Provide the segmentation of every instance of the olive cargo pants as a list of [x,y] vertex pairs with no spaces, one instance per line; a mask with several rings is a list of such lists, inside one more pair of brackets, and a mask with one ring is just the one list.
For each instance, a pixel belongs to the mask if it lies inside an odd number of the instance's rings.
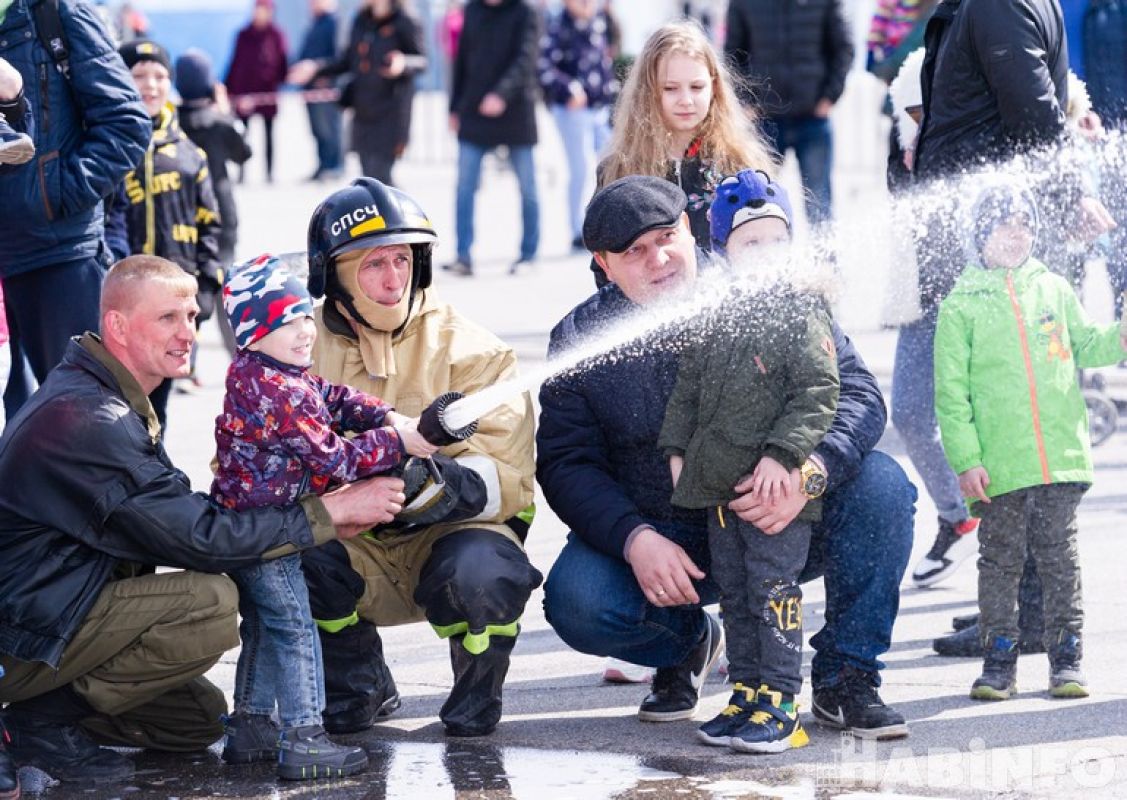
[[236,586],[226,576],[187,572],[169,572],[107,582],[89,614],[65,650],[57,671],[45,663],[22,661],[0,655],[5,674],[0,683],[0,702],[23,701],[67,684],[98,713],[82,721],[83,727],[101,743],[186,752],[207,747],[224,734],[220,716],[228,710],[221,690],[202,677],[226,651],[239,645],[236,621],[238,598]]

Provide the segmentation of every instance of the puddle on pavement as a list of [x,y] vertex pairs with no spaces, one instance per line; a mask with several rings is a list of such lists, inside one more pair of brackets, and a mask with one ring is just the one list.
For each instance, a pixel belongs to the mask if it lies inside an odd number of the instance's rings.
[[168,754],[136,753],[137,773],[131,783],[91,788],[53,783],[38,769],[21,770],[25,798],[100,800],[196,800],[219,797],[260,798],[267,800],[310,798],[393,800],[617,800],[723,800],[771,798],[779,800],[828,800],[839,793],[819,791],[809,778],[796,778],[792,784],[770,784],[708,776],[718,768],[706,761],[661,758],[648,761],[627,755],[576,751],[552,751],[519,747],[500,747],[483,742],[413,743],[366,743],[372,764],[366,773],[336,781],[290,783],[276,780],[271,766],[226,767],[213,752],[178,759]]

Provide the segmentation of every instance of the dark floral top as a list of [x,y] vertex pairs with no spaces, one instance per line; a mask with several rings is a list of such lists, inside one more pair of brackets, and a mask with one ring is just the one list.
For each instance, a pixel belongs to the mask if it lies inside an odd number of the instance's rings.
[[686,194],[690,227],[698,247],[706,251],[711,251],[710,227],[707,215],[716,187],[725,177],[716,167],[713,159],[700,158],[701,145],[699,140],[694,140],[686,150],[681,161],[671,161],[666,178],[679,185]]
[[[380,399],[343,385],[332,384],[308,372],[306,368],[281,363],[260,353],[244,350],[238,354],[228,369],[223,412],[215,419],[218,467],[210,494],[225,507],[239,509],[288,504],[307,491],[320,495],[332,485],[391,470],[403,459],[403,445],[395,430],[379,427],[392,407]],[[360,434],[351,440],[341,435],[346,431]]]
[[608,46],[608,28],[606,16],[601,11],[585,24],[580,24],[565,10],[550,20],[541,43],[541,53],[538,63],[538,71],[546,105],[565,105],[571,96],[570,85],[575,80],[586,93],[589,108],[600,108],[612,104],[618,90]]

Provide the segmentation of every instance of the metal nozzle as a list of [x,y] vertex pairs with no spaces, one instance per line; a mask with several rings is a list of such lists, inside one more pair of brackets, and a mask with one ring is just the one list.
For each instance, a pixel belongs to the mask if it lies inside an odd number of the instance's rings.
[[478,424],[476,420],[462,428],[452,429],[447,425],[445,418],[445,412],[448,406],[464,397],[463,393],[455,392],[447,392],[434,400],[420,415],[418,429],[420,434],[430,443],[437,446],[444,446],[467,439],[476,432]]

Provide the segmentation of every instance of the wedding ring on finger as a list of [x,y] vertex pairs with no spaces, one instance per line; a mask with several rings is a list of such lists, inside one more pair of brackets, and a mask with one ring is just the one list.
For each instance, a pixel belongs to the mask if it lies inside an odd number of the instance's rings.
[[658,597],[663,597],[666,593],[664,589],[660,588],[655,591],[655,596]]

